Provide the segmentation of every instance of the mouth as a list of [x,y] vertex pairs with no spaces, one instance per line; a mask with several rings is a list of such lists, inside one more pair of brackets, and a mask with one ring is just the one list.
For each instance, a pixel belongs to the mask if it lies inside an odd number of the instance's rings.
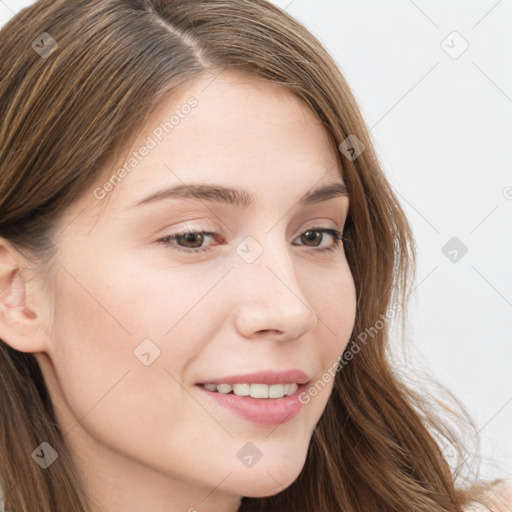
[[268,426],[285,423],[296,417],[301,411],[304,404],[299,399],[299,395],[306,390],[311,380],[305,373],[296,371],[278,373],[262,372],[241,376],[233,376],[195,384],[197,388],[216,404],[253,423]]

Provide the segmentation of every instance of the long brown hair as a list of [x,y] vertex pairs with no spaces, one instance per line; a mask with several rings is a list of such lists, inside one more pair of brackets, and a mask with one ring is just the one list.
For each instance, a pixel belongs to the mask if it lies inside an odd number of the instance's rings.
[[[98,179],[109,158],[130,147],[146,119],[170,90],[205,72],[214,74],[229,69],[252,73],[256,77],[286,87],[307,104],[322,121],[335,149],[352,134],[365,148],[356,159],[349,153],[337,152],[352,200],[345,230],[345,252],[357,289],[357,320],[346,353],[360,346],[354,358],[335,372],[333,393],[314,433],[303,471],[292,485],[273,497],[244,499],[240,510],[281,511],[459,511],[471,499],[478,499],[479,487],[456,488],[459,466],[450,467],[442,450],[450,444],[465,455],[452,425],[433,412],[431,401],[411,389],[392,366],[388,347],[389,329],[386,323],[361,347],[359,334],[372,327],[396,304],[405,307],[414,270],[415,249],[412,234],[403,212],[380,167],[366,127],[347,82],[318,40],[284,11],[264,0],[40,0],[13,17],[0,32],[0,45],[3,55],[0,65],[0,234],[42,269],[50,264],[56,249],[51,242],[55,227],[68,206]],[[4,483],[7,507],[20,512],[84,512],[89,510],[84,486],[56,420],[51,399],[34,355],[20,352],[0,342],[0,474]],[[42,472],[29,455],[44,440],[59,453],[58,461]],[[461,407],[460,421],[468,422]]]

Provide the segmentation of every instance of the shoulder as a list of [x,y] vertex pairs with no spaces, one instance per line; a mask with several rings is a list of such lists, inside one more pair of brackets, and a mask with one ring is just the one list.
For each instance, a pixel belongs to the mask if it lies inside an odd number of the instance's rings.
[[[498,482],[492,487],[487,496],[491,501],[493,506],[493,512],[512,512],[512,475],[506,479]],[[488,512],[489,509],[481,504],[471,503],[464,510],[464,512]]]

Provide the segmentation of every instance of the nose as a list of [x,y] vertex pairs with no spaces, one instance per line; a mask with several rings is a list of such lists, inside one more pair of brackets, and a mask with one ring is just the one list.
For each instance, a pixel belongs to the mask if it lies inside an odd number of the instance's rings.
[[249,264],[244,261],[238,261],[232,277],[236,280],[236,305],[234,309],[234,319],[237,330],[243,336],[247,338],[270,338],[282,341],[297,339],[305,334],[314,330],[317,323],[317,316],[301,289],[301,280],[294,265],[293,260],[288,248],[284,246],[279,248],[266,247],[257,260]]

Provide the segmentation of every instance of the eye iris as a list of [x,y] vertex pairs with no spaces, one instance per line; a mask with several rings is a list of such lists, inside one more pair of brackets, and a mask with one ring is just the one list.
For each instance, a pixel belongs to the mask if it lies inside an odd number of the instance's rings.
[[[323,235],[317,230],[307,230],[303,235],[303,239],[309,239],[309,241],[313,241],[317,240],[319,244],[314,244],[318,246],[321,241]],[[313,236],[312,237],[309,235],[313,234]]]
[[201,247],[204,238],[202,234],[200,233],[184,233],[186,234],[179,235],[176,237],[177,241],[181,241],[185,239],[186,243],[190,242],[194,243],[194,239],[196,239],[196,242],[199,241],[199,244],[193,245],[192,246],[186,245],[185,246],[189,248],[197,248]]

